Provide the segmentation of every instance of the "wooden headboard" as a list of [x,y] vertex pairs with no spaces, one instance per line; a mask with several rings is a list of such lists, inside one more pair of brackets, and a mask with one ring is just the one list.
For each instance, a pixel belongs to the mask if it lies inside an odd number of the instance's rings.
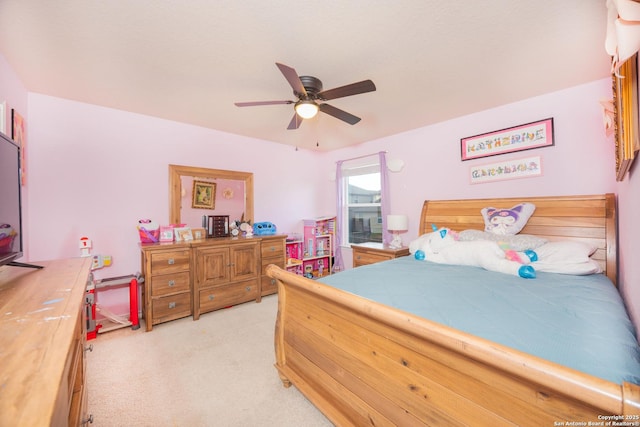
[[422,209],[419,235],[432,232],[432,224],[458,231],[469,229],[484,230],[484,222],[480,210],[485,207],[510,208],[520,203],[526,202],[534,204],[536,208],[534,213],[520,233],[540,236],[550,241],[567,240],[581,241],[598,248],[591,258],[597,261],[613,283],[617,285],[617,223],[615,194],[610,193],[600,195],[503,198],[425,201]]

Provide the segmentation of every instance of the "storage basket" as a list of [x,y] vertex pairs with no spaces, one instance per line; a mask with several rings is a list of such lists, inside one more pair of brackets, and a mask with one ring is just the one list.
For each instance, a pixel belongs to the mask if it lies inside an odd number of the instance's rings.
[[140,220],[138,223],[138,231],[141,244],[142,243],[155,243],[159,241],[160,228],[158,224],[150,220]]

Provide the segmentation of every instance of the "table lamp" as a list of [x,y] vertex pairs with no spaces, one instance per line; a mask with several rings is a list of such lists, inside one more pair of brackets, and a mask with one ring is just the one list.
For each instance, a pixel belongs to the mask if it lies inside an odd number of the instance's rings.
[[405,215],[387,215],[387,230],[393,233],[393,238],[389,245],[392,248],[396,249],[402,247],[402,242],[399,233],[401,231],[408,231],[408,217]]

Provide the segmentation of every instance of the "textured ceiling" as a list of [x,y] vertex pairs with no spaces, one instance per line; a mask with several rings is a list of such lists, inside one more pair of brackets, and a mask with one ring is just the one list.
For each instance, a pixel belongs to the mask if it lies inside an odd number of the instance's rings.
[[[243,0],[239,1],[115,0],[0,0],[0,50],[30,92],[110,107],[314,150],[330,150],[369,141],[534,96],[608,77],[611,62],[604,49],[606,27],[606,0],[449,0],[355,0],[345,1]],[[237,108],[234,101],[295,100],[292,90],[274,62],[290,65],[300,74],[318,77],[327,89],[367,79],[375,81],[377,91],[327,102],[363,119],[352,126],[325,114],[304,122],[298,130],[286,130],[294,112],[292,104]]]

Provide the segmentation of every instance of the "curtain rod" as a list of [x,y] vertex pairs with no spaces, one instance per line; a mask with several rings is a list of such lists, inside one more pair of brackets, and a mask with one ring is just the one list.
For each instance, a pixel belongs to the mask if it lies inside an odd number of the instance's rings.
[[[350,161],[359,159],[372,156],[377,156],[380,152],[377,152],[378,153],[374,153],[360,156],[352,158],[342,160],[343,162],[346,161]],[[381,152],[386,153],[388,152],[385,150],[381,151]]]

